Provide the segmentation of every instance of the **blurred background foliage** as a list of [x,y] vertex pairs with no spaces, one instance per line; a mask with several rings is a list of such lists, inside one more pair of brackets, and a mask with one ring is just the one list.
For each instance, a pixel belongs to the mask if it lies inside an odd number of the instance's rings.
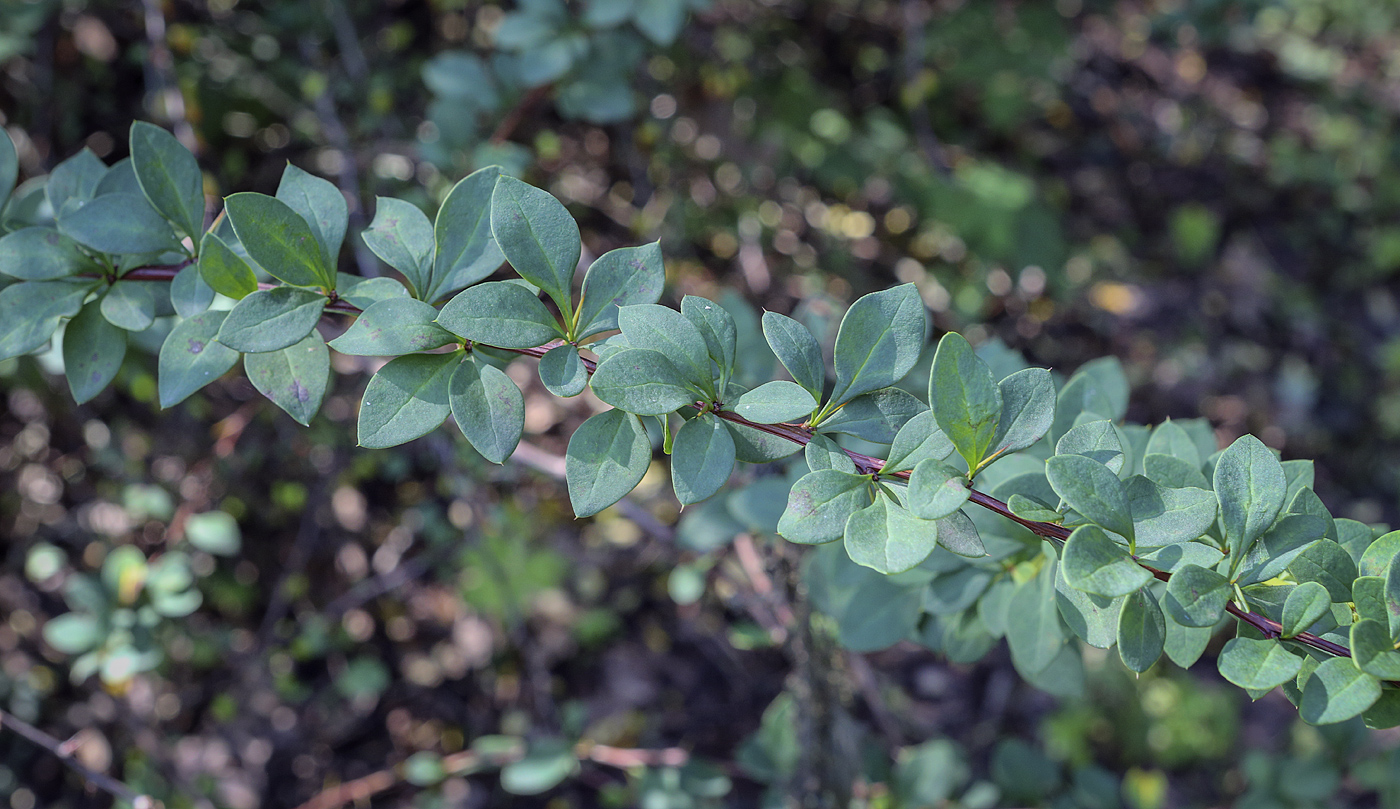
[[[1400,439],[1400,46],[1400,5],[1362,0],[429,0],[0,0],[0,117],[19,150],[30,205],[51,167],[85,147],[109,163],[121,157],[133,118],[167,124],[201,158],[208,195],[273,190],[287,161],[335,181],[350,201],[353,231],[368,225],[375,195],[404,197],[430,209],[472,168],[498,163],[557,194],[583,223],[586,256],[661,237],[668,261],[669,299],[701,293],[735,310],[792,312],[829,339],[844,305],[863,292],[914,281],[942,329],[961,329],[990,358],[1011,354],[1067,372],[1095,356],[1121,357],[1133,384],[1132,419],[1209,417],[1222,444],[1249,430],[1289,457],[1317,459],[1317,489],[1336,514],[1370,522],[1396,520]],[[390,453],[355,450],[351,423],[363,358],[334,357],[340,377],[311,429],[296,428],[236,375],[167,413],[155,410],[154,356],[131,352],[114,388],[82,408],[68,400],[51,353],[0,364],[0,536],[0,705],[64,736],[78,759],[181,807],[381,806],[759,806],[829,790],[863,806],[1373,806],[1399,801],[1394,734],[1302,726],[1277,694],[1252,703],[1205,672],[1187,675],[1164,664],[1139,678],[1087,648],[1080,676],[1035,687],[1017,678],[1003,648],[970,665],[954,633],[876,651],[919,628],[882,625],[878,607],[917,591],[874,580],[811,595],[822,615],[808,622],[799,551],[770,536],[779,478],[679,513],[659,461],[633,497],[584,524],[573,521],[558,481],[563,445],[589,407],[548,397],[524,362],[509,371],[527,390],[526,443],[511,464],[494,468],[444,432]],[[0,792],[13,808],[98,805],[52,757],[0,732]],[[386,270],[353,238],[341,268],[374,275]],[[762,380],[772,361],[759,347],[747,366]]]

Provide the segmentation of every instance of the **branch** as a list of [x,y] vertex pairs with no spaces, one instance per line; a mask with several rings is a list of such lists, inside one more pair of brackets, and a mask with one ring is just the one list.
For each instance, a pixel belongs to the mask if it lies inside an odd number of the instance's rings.
[[44,748],[64,762],[68,767],[77,773],[90,785],[106,792],[118,800],[127,802],[135,809],[158,809],[163,805],[147,795],[137,793],[125,784],[106,774],[91,770],[79,763],[73,756],[74,747],[0,709],[0,727],[6,727],[34,744]]

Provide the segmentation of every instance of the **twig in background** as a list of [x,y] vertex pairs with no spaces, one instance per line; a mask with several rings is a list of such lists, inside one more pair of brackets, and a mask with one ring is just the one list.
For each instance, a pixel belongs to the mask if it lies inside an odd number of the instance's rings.
[[169,122],[177,139],[192,153],[198,153],[198,144],[192,127],[187,119],[183,96],[173,74],[173,57],[167,44],[166,22],[159,0],[142,0],[144,25],[148,48],[147,59],[144,65],[146,76],[147,108],[153,115],[157,115]]
[[83,778],[88,784],[132,805],[133,809],[159,809],[164,805],[148,796],[138,793],[125,784],[110,776],[87,768],[74,758],[73,753],[77,745],[67,743],[19,719],[6,711],[0,710],[0,727],[7,728],[20,736],[52,753]]

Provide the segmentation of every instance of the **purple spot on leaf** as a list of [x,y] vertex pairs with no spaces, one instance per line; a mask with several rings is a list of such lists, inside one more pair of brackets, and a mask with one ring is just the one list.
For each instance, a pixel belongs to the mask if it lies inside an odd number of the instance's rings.
[[293,380],[290,390],[292,394],[298,402],[304,403],[308,401],[310,397],[310,391],[303,386],[299,381]]
[[201,353],[206,345],[204,341],[189,339],[188,353],[195,354]]

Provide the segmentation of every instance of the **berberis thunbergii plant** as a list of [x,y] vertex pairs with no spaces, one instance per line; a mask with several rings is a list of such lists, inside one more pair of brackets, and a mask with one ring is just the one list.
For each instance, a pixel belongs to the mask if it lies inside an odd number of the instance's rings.
[[[1196,419],[1146,426],[1123,423],[1129,387],[1116,360],[1090,362],[1056,391],[1050,371],[1031,367],[1001,376],[957,333],[939,339],[923,400],[900,387],[926,347],[929,318],[916,288],[907,284],[859,298],[843,317],[830,359],[803,324],[772,311],[762,316],[761,334],[791,378],[745,387],[737,319],[713,301],[686,296],[678,310],[659,305],[665,278],[658,244],[618,249],[591,262],[576,293],[572,284],[581,253],[579,227],[553,196],[489,167],[460,180],[432,221],[408,202],[382,198],[364,241],[405,280],[357,277],[335,271],[347,224],[346,201],[330,183],[288,166],[276,196],[234,193],[207,229],[201,170],[173,135],[141,122],[131,128],[131,158],[108,167],[86,150],[11,196],[17,171],[13,145],[0,138],[0,223],[0,359],[35,352],[66,322],[62,350],[69,385],[78,402],[89,401],[114,378],[132,334],[174,315],[159,355],[159,404],[174,406],[239,362],[256,388],[303,425],[315,415],[328,385],[330,353],[394,357],[368,382],[359,413],[358,442],[369,449],[396,446],[436,429],[450,416],[476,452],[499,464],[514,453],[524,422],[522,393],[500,367],[520,355],[536,357],[543,386],[560,397],[588,389],[613,408],[585,420],[568,441],[565,477],[575,513],[586,518],[620,500],[640,482],[655,454],[644,420],[658,422],[679,502],[696,504],[724,488],[737,463],[767,464],[805,450],[776,531],[796,544],[843,543],[848,558],[919,594],[877,606],[956,659],[976,659],[1003,636],[1022,675],[1042,683],[1068,663],[1070,636],[1118,653],[1129,668],[1143,672],[1164,653],[1181,666],[1194,664],[1228,613],[1239,629],[1217,657],[1221,675],[1256,697],[1279,685],[1309,723],[1333,723],[1361,714],[1372,727],[1400,725],[1400,535],[1332,516],[1313,491],[1311,461],[1283,461],[1251,435],[1219,452],[1208,425]],[[841,448],[840,434],[888,447],[884,460]],[[317,329],[328,314],[354,319],[329,345]],[[487,282],[506,262],[519,277]],[[811,567],[834,564],[823,550]]]

